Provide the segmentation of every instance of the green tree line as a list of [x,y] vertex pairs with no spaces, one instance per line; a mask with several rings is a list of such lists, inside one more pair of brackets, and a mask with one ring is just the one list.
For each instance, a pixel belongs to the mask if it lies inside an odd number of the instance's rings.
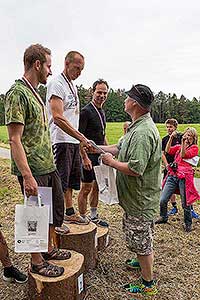
[[[200,100],[194,97],[192,100],[188,99],[182,95],[179,99],[175,94],[166,94],[161,91],[153,96],[155,96],[154,104],[153,102],[151,113],[153,120],[157,123],[164,123],[167,118],[176,118],[180,124],[191,123],[200,123]],[[129,119],[129,117],[124,111],[124,100],[126,97],[125,91],[122,89],[114,90],[111,88],[108,95],[108,98],[104,106],[107,122],[122,122]],[[92,92],[91,88],[87,89],[81,85],[77,87],[80,101],[81,108],[91,101],[92,97]],[[4,125],[4,107],[5,95],[1,94],[0,97],[0,125]],[[39,92],[44,102],[46,97],[46,87],[41,85],[39,88]]]

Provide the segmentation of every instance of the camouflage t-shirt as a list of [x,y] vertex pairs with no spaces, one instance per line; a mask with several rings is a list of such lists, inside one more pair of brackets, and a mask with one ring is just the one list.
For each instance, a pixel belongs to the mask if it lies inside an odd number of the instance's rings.
[[[45,175],[55,170],[55,166],[53,162],[53,157],[49,131],[48,129],[47,118],[44,119],[43,110],[41,105],[36,97],[33,93],[25,84],[22,80],[16,80],[15,84],[11,88],[7,93],[5,103],[5,119],[6,125],[13,123],[19,123],[24,125],[24,129],[21,141],[24,148],[29,166],[32,172],[33,176]],[[11,163],[11,173],[20,176],[21,174],[12,158]]]

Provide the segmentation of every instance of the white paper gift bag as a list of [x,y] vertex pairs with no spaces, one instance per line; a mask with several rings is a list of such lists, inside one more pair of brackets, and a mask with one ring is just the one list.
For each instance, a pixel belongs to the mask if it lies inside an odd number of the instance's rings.
[[94,166],[94,170],[99,190],[99,199],[104,203],[110,205],[119,203],[118,198],[118,196],[116,184],[116,170],[111,167],[106,165],[102,163],[101,162],[99,166]]
[[49,208],[46,206],[41,206],[41,198],[42,197],[38,196],[38,206],[32,205],[34,206],[28,206],[26,196],[24,200],[24,205],[17,204],[15,208],[15,252],[19,253],[23,252],[27,253],[42,252],[48,252],[48,244],[49,222]]
[[[41,201],[43,205],[48,206],[49,210],[49,223],[52,224],[53,224],[53,213],[52,196],[52,187],[44,187],[38,186],[38,192],[41,197]],[[37,196],[30,196],[27,201],[27,204],[30,205],[37,205]]]

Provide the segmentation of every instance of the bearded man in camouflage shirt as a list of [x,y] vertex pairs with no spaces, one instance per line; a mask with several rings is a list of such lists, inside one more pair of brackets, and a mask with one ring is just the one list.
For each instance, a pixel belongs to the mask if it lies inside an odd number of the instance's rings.
[[46,84],[48,75],[51,75],[51,51],[39,44],[28,47],[24,54],[24,67],[25,71],[23,77],[15,82],[6,95],[5,110],[5,118],[8,131],[11,149],[11,168],[12,174],[16,175],[20,184],[22,192],[28,197],[38,195],[38,186],[52,187],[53,217],[53,223],[50,227],[49,234],[49,238],[48,253],[41,254],[39,253],[32,253],[31,271],[45,276],[52,277],[60,276],[64,272],[64,268],[49,264],[46,260],[53,259],[61,260],[70,258],[71,254],[67,251],[60,251],[54,248],[52,244],[52,239],[55,227],[62,225],[64,214],[64,202],[60,179],[56,170],[53,160],[46,113],[44,104],[37,91],[38,83]]

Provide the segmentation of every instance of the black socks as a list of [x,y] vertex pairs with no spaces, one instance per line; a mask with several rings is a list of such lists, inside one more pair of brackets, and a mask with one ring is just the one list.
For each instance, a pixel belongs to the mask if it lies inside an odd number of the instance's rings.
[[75,211],[73,207],[69,207],[71,208],[66,208],[66,215],[70,216],[76,213],[75,212]]

